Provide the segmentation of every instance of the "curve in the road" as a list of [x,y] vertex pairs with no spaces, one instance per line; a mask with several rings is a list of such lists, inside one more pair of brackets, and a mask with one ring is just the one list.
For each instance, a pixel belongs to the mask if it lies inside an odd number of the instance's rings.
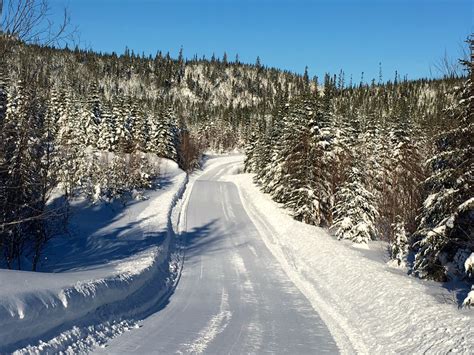
[[166,308],[142,321],[142,326],[112,340],[103,351],[110,353],[156,353],[163,354],[186,353],[234,354],[248,353],[278,353],[301,354],[337,353],[338,349],[325,324],[314,310],[310,303],[289,279],[276,260],[266,247],[243,207],[236,186],[229,182],[219,181],[220,177],[235,166],[235,161],[211,168],[194,182],[185,213],[186,217],[186,256],[180,281]]

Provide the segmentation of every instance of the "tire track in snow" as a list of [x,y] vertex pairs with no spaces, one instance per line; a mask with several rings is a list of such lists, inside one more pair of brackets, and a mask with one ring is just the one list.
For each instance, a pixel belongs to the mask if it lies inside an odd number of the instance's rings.
[[[263,336],[261,323],[260,322],[258,309],[257,307],[257,312],[255,312],[246,328],[246,332],[247,338],[244,344],[240,344],[244,353],[255,353],[261,350]],[[242,257],[238,254],[234,254],[232,257],[232,262],[239,276],[246,279],[240,281],[245,295],[243,301],[247,303],[257,305],[259,304],[253,284],[248,276],[249,274]]]
[[199,332],[199,337],[195,339],[192,343],[188,344],[183,344],[182,349],[176,353],[181,354],[199,354],[203,353],[208,346],[215,338],[219,334],[224,331],[229,323],[232,316],[232,313],[229,308],[228,295],[227,291],[223,287],[221,295],[221,302],[219,310],[219,313],[212,317],[209,321],[205,328]]
[[252,200],[248,198],[242,189],[236,184],[242,205],[262,238],[266,246],[280,264],[283,269],[289,278],[308,300],[327,326],[342,353],[347,354],[357,353],[368,354],[369,352],[365,344],[360,335],[349,324],[345,316],[341,314],[328,304],[323,295],[310,284],[296,271],[298,268],[296,264],[290,266],[288,257],[292,255],[285,255],[282,247],[278,242],[273,235],[277,233],[264,216],[260,215],[256,207],[252,204]]

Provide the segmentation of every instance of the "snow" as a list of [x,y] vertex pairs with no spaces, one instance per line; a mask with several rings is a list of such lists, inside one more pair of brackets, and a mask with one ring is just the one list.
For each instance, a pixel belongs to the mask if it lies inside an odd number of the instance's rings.
[[212,342],[219,333],[223,332],[229,323],[232,316],[232,313],[229,308],[228,294],[224,288],[222,290],[220,308],[218,314],[214,315],[204,329],[200,332],[198,337],[190,344],[184,344],[183,349],[177,353],[182,353],[201,354],[207,348],[208,344]]
[[[407,276],[404,270],[386,265],[386,244],[373,242],[357,250],[350,241],[338,241],[325,230],[295,221],[287,211],[253,185],[252,174],[242,174],[242,155],[208,157],[204,170],[189,178],[170,161],[159,162],[163,177],[163,189],[147,192],[147,200],[129,202],[125,206],[101,204],[87,207],[81,200],[72,208],[79,212],[69,221],[75,229],[70,240],[55,240],[45,252],[48,259],[43,261],[41,273],[0,269],[0,353],[80,353],[107,346],[103,352],[126,352],[136,346],[146,353],[154,349],[178,349],[181,353],[220,352],[234,344],[253,353],[267,349],[276,352],[285,344],[295,343],[312,348],[334,349],[333,337],[342,353],[402,353],[447,352],[470,353],[474,347],[473,314],[469,308],[474,302],[474,289],[470,292],[460,310],[451,294],[438,283]],[[175,237],[180,232],[187,234],[191,244],[185,260]],[[466,271],[474,266],[474,253],[464,263]],[[203,226],[209,225],[208,234],[196,232]],[[171,303],[163,310],[163,305],[169,298]],[[159,335],[164,342],[157,344]]]
[[463,212],[474,207],[474,196],[463,203],[458,207],[458,212]]
[[470,353],[474,347],[474,314],[467,309],[459,309],[451,294],[438,283],[419,280],[387,265],[383,257],[369,257],[378,250],[359,250],[352,248],[350,243],[340,243],[325,230],[293,220],[287,211],[264,194],[253,184],[251,173],[223,177],[227,181],[235,182],[245,208],[268,248],[280,263],[289,277],[306,296],[325,322],[343,353],[421,353],[428,352],[445,353],[449,352]]
[[463,302],[463,307],[470,308],[468,307],[474,306],[474,287],[468,294],[464,301]]
[[465,261],[464,265],[466,274],[470,273],[474,273],[474,253],[471,253],[470,255]]
[[180,263],[179,253],[174,242],[174,229],[179,218],[177,209],[173,209],[182,195],[188,178],[174,162],[163,159],[160,163],[163,183],[163,189],[147,191],[148,199],[143,201],[131,201],[125,206],[100,204],[91,205],[79,200],[72,207],[74,213],[71,219],[72,235],[66,240],[62,239],[54,240],[45,252],[47,257],[43,262],[42,270],[47,272],[33,272],[9,270],[0,270],[0,353],[11,352],[24,353],[70,351],[83,351],[102,344],[112,337],[134,327],[137,320],[152,312],[169,294],[175,285]]
[[337,347],[328,330],[309,302],[290,280],[273,256],[265,246],[256,229],[243,208],[236,185],[220,181],[220,177],[238,169],[242,156],[226,157],[213,157],[206,160],[204,170],[195,176],[191,176],[182,206],[181,231],[185,240],[183,269],[179,283],[168,303],[163,309],[140,322],[140,328],[131,330],[109,341],[104,349],[94,349],[98,353],[157,353],[161,354],[194,353],[222,354],[233,353],[281,353],[304,354],[325,352],[336,353]]

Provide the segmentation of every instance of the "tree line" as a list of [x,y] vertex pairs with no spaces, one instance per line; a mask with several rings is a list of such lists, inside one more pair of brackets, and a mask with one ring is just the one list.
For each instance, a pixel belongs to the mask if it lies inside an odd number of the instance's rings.
[[376,239],[389,241],[391,258],[399,265],[404,264],[420,277],[443,281],[453,277],[465,277],[464,262],[474,250],[474,218],[473,179],[474,173],[471,63],[464,63],[468,72],[467,77],[447,77],[443,79],[409,81],[398,77],[388,82],[344,86],[339,83],[344,78],[326,75],[322,87],[308,88],[302,95],[281,103],[271,113],[253,122],[254,132],[246,149],[245,170],[255,174],[255,182],[275,200],[291,210],[294,218],[309,224],[330,228],[336,238],[365,245]]

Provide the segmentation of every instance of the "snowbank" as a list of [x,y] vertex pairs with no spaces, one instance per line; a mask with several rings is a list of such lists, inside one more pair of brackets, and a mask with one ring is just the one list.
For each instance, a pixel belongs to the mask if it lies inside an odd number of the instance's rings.
[[283,266],[287,274],[308,299],[327,324],[343,353],[446,353],[451,352],[470,353],[474,347],[474,314],[468,310],[460,310],[450,294],[437,283],[422,281],[386,265],[384,260],[376,256],[378,251],[354,249],[350,244],[337,241],[323,229],[301,223],[292,219],[289,214],[254,185],[250,173],[224,177],[237,185],[244,206],[270,250]]
[[[160,168],[165,184],[162,189],[148,192],[149,200],[135,201],[111,218],[109,223],[90,235],[78,236],[72,240],[64,241],[64,257],[55,266],[51,266],[51,271],[63,271],[50,273],[35,273],[23,271],[0,270],[0,353],[17,350],[18,353],[45,351],[55,352],[68,349],[74,351],[84,350],[102,344],[108,339],[135,325],[137,320],[157,310],[173,289],[179,274],[180,256],[174,244],[173,229],[179,218],[179,208],[173,209],[184,192],[187,177],[174,162],[163,160]],[[76,218],[77,226],[90,224],[94,226],[95,220],[83,220],[92,216],[103,217],[99,212],[83,211],[82,221],[80,213]],[[87,258],[97,252],[97,260]],[[71,250],[66,250],[70,244]]]

